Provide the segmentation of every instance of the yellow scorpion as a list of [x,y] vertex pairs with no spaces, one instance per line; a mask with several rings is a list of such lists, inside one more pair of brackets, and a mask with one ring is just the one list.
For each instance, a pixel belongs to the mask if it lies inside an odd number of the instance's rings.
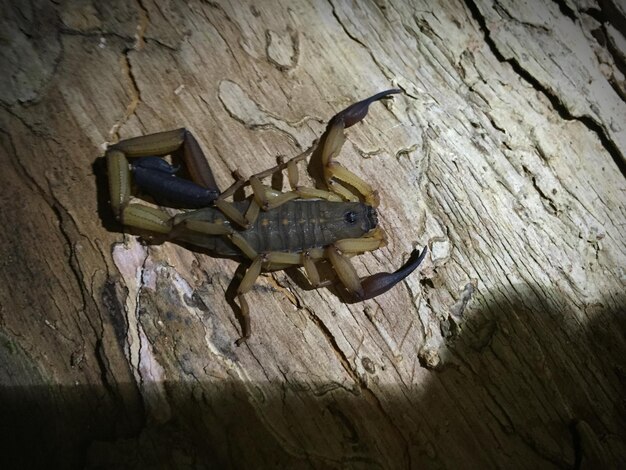
[[[378,225],[376,209],[379,203],[378,194],[371,186],[335,160],[345,141],[344,130],[362,120],[367,115],[369,104],[402,90],[392,89],[378,93],[346,108],[331,119],[322,137],[307,151],[287,161],[279,160],[278,165],[246,179],[235,171],[235,181],[225,192],[220,192],[203,152],[191,132],[184,128],[124,140],[107,148],[106,155],[112,209],[118,220],[125,225],[161,234],[205,249],[218,257],[241,258],[248,267],[237,289],[242,319],[242,337],[235,343],[239,345],[250,337],[251,329],[248,303],[245,297],[262,271],[278,270],[301,265],[314,288],[331,284],[332,280],[321,280],[318,263],[327,260],[353,301],[369,299],[385,292],[404,279],[419,266],[427,250],[414,250],[406,263],[397,272],[376,274],[360,278],[348,257],[377,249],[386,244],[385,234]],[[173,217],[162,209],[139,203],[131,203],[131,179],[140,191],[179,209]],[[315,187],[300,185],[297,164],[310,157],[310,170],[318,163],[320,177]],[[263,180],[286,169],[291,191],[282,192],[264,184]],[[189,179],[177,176],[179,170],[164,159],[168,155],[176,156],[184,163]],[[233,195],[247,187],[251,188],[250,194],[242,200],[233,201]]]

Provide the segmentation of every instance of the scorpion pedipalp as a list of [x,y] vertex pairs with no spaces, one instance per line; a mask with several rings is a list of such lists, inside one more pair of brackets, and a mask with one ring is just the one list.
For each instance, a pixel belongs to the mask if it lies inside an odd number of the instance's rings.
[[340,112],[331,119],[328,125],[330,127],[338,121],[343,120],[345,128],[348,128],[365,118],[369,109],[369,105],[392,94],[402,93],[402,90],[398,89],[390,89],[385,91],[381,92],[349,106],[347,108]]
[[364,198],[365,202],[375,207],[379,204],[379,195],[369,184],[339,163],[333,160],[339,153],[345,141],[344,130],[364,119],[368,112],[369,105],[392,94],[402,93],[400,89],[389,89],[353,104],[341,111],[330,120],[323,138],[322,160],[324,179],[328,188],[337,193],[347,200],[355,200],[356,196],[346,185],[352,187]]

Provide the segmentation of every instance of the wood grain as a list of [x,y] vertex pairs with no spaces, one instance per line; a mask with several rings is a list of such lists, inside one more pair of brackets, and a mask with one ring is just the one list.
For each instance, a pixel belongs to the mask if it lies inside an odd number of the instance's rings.
[[[15,466],[30,464],[126,468],[234,467],[239,468],[614,468],[626,465],[624,385],[626,313],[626,159],[625,10],[616,2],[494,2],[324,1],[258,2],[75,0],[21,3],[3,0],[0,50],[0,224],[0,362],[2,459]],[[229,186],[234,169],[249,175],[274,165],[278,155],[296,156],[323,132],[327,120],[350,103],[393,86],[405,91],[386,104],[375,103],[364,122],[351,128],[340,161],[377,188],[381,195],[380,222],[389,234],[389,246],[354,261],[361,275],[398,268],[414,247],[428,245],[430,254],[419,272],[388,293],[363,303],[345,304],[329,289],[307,290],[298,273],[263,274],[250,294],[253,336],[246,346],[234,346],[241,328],[225,296],[238,265],[171,243],[154,244],[126,232],[111,217],[101,156],[106,145],[125,138],[185,126],[195,133],[222,188]]]

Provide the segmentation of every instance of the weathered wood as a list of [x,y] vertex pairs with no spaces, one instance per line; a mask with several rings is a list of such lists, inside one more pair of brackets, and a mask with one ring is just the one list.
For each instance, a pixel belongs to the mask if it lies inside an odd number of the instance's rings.
[[[0,309],[1,461],[70,467],[145,468],[200,466],[318,468],[560,468],[626,465],[624,385],[626,313],[626,136],[624,7],[614,0],[578,2],[425,2],[393,1],[191,2],[118,1],[4,2],[0,45],[1,270]],[[194,130],[223,189],[236,168],[249,175],[273,165],[278,155],[296,155],[322,133],[326,121],[346,105],[393,85],[405,91],[390,102],[373,106],[365,122],[351,128],[340,161],[378,188],[381,195],[380,221],[389,233],[389,246],[355,261],[361,274],[396,269],[414,246],[428,245],[431,252],[420,272],[385,295],[362,303],[344,304],[329,289],[307,290],[299,275],[280,272],[262,276],[251,293],[253,336],[246,346],[234,346],[241,328],[225,296],[237,265],[170,243],[151,245],[124,231],[111,217],[101,156],[106,145],[128,137],[184,126]]]

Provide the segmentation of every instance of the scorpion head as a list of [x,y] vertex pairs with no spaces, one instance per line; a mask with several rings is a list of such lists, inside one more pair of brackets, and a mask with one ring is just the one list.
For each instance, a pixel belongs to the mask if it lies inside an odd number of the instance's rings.
[[376,227],[378,222],[376,209],[371,206],[361,203],[342,203],[335,206],[338,212],[329,220],[335,220],[336,229],[339,239],[344,238],[359,238]]

